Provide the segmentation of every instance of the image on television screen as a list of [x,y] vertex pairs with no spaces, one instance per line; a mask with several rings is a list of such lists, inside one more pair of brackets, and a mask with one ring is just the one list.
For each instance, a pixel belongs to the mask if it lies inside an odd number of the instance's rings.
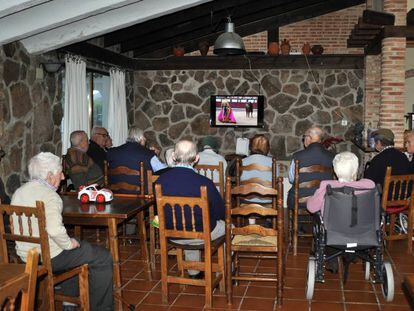
[[258,96],[221,96],[217,95],[216,98],[215,120],[216,126],[227,126],[231,125],[238,126],[258,126]]

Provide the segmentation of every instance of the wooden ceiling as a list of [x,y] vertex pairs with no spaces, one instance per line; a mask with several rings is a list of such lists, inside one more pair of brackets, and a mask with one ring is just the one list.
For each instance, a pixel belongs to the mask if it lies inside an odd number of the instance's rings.
[[164,58],[172,55],[172,46],[182,45],[187,53],[198,50],[199,42],[206,41],[212,46],[216,39],[223,31],[227,17],[231,15],[231,19],[235,24],[235,31],[242,37],[266,31],[270,34],[277,33],[279,27],[365,3],[365,0],[267,0],[214,0],[202,4],[143,22],[115,31],[106,34],[97,40],[104,43],[99,47],[93,47],[86,41],[64,47],[64,51],[70,51],[91,58],[107,62],[111,59],[113,64],[129,68],[138,68],[137,62],[146,61],[142,58]]

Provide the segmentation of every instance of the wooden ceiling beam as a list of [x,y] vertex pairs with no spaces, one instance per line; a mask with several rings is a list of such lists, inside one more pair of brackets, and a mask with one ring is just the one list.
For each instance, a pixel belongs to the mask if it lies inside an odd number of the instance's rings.
[[[320,1],[309,0],[305,1],[293,1],[285,6],[286,11],[283,13],[241,24],[236,22],[236,31],[241,37],[265,31],[271,27],[280,27],[289,24],[318,16],[364,3],[364,0],[352,0],[334,1],[336,0]],[[165,56],[170,54],[173,43],[179,43],[185,48],[186,52],[189,52],[197,50],[197,45],[199,41],[203,41],[214,42],[215,40],[221,33],[219,32],[200,37],[199,35],[188,36],[185,41],[181,40],[173,42],[165,42],[164,46],[161,42],[156,46],[148,46],[147,49],[133,52],[135,57],[144,56]]]
[[[148,33],[147,35],[136,37],[121,44],[121,52],[126,52],[132,50],[136,50],[140,51],[142,48],[147,52],[146,47],[153,45],[159,48],[161,42],[161,47],[170,46],[181,43],[178,41],[185,41],[194,37],[200,37],[218,32],[222,32],[226,18],[229,14],[228,10],[223,10],[214,14],[214,21],[212,21],[212,16],[208,15],[195,19],[190,14],[183,23],[177,24],[173,27],[167,27],[155,32]],[[231,20],[236,24],[253,21],[256,18],[262,18],[276,14],[276,10],[285,7],[291,0],[275,0],[273,1],[261,1],[253,5],[252,3],[240,4],[231,16]],[[214,41],[209,43],[213,45]]]
[[394,25],[395,21],[395,15],[391,13],[382,12],[371,10],[364,10],[363,13],[362,19],[363,23],[367,24],[376,25]]
[[203,16],[207,16],[211,21],[211,14],[216,14],[221,11],[229,13],[228,9],[248,3],[251,5],[252,0],[216,0],[184,10],[154,19],[112,32],[104,36],[104,46],[106,47],[121,43],[142,36],[153,33],[162,29],[168,29],[181,23],[188,21],[190,16],[194,21]]

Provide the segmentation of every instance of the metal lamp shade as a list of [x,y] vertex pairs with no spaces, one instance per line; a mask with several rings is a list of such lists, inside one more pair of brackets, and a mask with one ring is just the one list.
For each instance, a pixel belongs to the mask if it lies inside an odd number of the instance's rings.
[[242,39],[239,35],[234,32],[234,23],[226,23],[225,28],[225,32],[218,37],[215,42],[214,47],[214,54],[221,55],[242,55],[246,53],[244,43]]

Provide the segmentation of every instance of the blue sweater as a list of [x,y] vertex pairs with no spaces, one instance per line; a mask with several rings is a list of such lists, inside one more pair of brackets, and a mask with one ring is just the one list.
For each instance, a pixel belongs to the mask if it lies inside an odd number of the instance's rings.
[[[182,167],[175,167],[161,175],[156,182],[162,186],[162,191],[163,195],[198,197],[200,196],[200,186],[206,186],[209,204],[210,218],[210,232],[214,229],[218,220],[224,220],[225,214],[224,202],[220,194],[211,180],[204,176],[200,175],[191,169]],[[200,208],[195,208],[195,212],[194,212],[197,231],[203,231],[202,220],[202,214]],[[166,226],[168,229],[172,229],[172,214],[171,209],[167,206],[164,211],[165,215]],[[190,231],[192,223],[190,210],[188,207],[184,209],[184,213],[186,221],[186,230]],[[182,230],[182,222],[179,208],[176,206],[176,221],[178,230]]]

